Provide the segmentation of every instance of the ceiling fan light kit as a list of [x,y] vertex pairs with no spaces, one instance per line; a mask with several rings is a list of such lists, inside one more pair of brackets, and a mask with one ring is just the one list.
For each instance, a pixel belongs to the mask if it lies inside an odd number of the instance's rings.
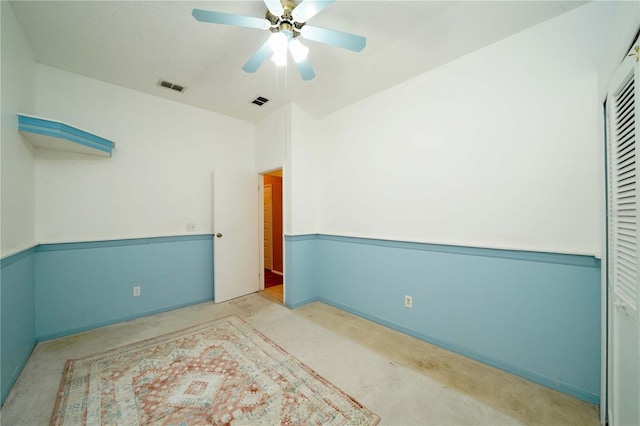
[[254,74],[264,62],[271,57],[274,62],[280,66],[287,65],[287,51],[290,53],[303,80],[311,80],[316,76],[308,58],[309,48],[300,42],[299,37],[325,44],[359,52],[366,46],[366,38],[358,35],[307,25],[307,21],[334,2],[336,0],[303,0],[297,4],[295,0],[263,0],[267,9],[265,18],[250,17],[200,9],[193,9],[192,14],[197,21],[267,30],[273,32],[270,37],[249,59],[242,68],[246,72]]
[[269,44],[273,52],[272,61],[278,65],[278,66],[282,66],[286,65],[287,59],[287,47],[289,42],[290,36],[284,32],[276,32],[271,35],[269,39]]
[[289,49],[294,60],[297,63],[304,61],[308,54],[309,48],[304,46],[299,40],[295,39],[290,41],[288,45]]

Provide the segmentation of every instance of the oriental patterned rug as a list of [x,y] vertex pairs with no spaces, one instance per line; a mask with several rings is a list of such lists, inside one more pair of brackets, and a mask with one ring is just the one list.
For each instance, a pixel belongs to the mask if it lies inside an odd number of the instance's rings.
[[269,425],[285,424],[374,425],[381,419],[235,315],[205,324],[122,347],[91,356],[67,361],[51,421],[51,425],[116,425],[156,425],[254,424]]

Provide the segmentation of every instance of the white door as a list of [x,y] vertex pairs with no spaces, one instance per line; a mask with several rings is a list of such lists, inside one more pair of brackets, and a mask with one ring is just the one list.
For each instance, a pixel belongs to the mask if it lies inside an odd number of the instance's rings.
[[258,291],[259,285],[259,177],[255,173],[231,171],[217,168],[213,174],[213,221],[214,243],[214,301],[218,303]]
[[638,247],[639,235],[637,208],[639,186],[637,161],[638,137],[638,120],[640,97],[639,67],[636,58],[630,57],[619,68],[612,81],[607,98],[608,122],[608,142],[607,146],[608,168],[608,290],[610,327],[609,386],[610,425],[640,425],[640,336],[638,303],[640,258]]

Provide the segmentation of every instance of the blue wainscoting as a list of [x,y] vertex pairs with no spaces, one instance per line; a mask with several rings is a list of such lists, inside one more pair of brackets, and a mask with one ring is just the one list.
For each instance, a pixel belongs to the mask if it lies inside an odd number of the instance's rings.
[[[213,300],[213,246],[212,235],[193,235],[189,236],[150,238],[96,242],[40,245],[1,260],[1,341],[0,352],[1,364],[0,391],[3,404],[37,342],[190,305]],[[141,296],[133,297],[133,286],[141,286]]]
[[[84,331],[98,327],[206,301],[213,300],[213,248],[212,235],[150,238],[99,242],[41,245],[37,248],[35,269],[36,273],[36,289],[35,306],[36,318],[35,337],[40,341]],[[133,297],[133,286],[141,286],[141,296]]]
[[[286,298],[288,307],[296,307],[316,299],[546,386],[567,393],[594,404],[599,404],[600,382],[600,260],[586,256],[448,246],[322,235],[286,236]],[[413,308],[404,308],[404,295],[413,296]]]
[[314,301],[318,299],[316,271],[317,265],[317,239],[315,235],[303,235],[299,236],[285,236],[285,272],[287,285],[285,285],[285,305],[290,308],[295,308]]
[[0,260],[1,280],[0,298],[1,302],[1,339],[0,346],[1,350],[0,391],[1,399],[0,404],[4,402],[11,388],[17,379],[36,344],[35,333],[35,273],[34,269],[36,250],[32,248]]

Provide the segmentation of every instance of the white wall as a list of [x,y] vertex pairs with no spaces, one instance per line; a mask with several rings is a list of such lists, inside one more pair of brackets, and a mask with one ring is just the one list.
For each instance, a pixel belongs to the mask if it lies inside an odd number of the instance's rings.
[[620,1],[614,3],[615,9],[614,21],[607,30],[607,49],[599,65],[599,91],[600,99],[604,100],[606,96],[609,80],[626,55],[628,49],[640,26],[640,2],[636,1]]
[[37,237],[40,243],[102,240],[187,234],[186,223],[196,223],[196,233],[211,233],[211,173],[216,166],[254,172],[254,125],[249,123],[38,64],[36,110],[37,115],[66,122],[115,141],[116,145],[112,158],[98,159],[82,155],[43,150],[37,150],[36,227]]
[[2,256],[4,257],[35,245],[34,227],[35,207],[35,163],[32,146],[24,140],[17,130],[17,113],[33,113],[35,106],[35,61],[9,2],[3,0],[0,4],[1,10],[1,124],[0,128],[1,146],[0,152],[1,160],[1,228],[0,235]]
[[317,141],[323,153],[322,180],[320,184],[319,232],[323,233],[459,245],[583,254],[600,254],[603,168],[597,66],[606,44],[606,32],[611,24],[616,7],[608,3],[591,3],[480,50],[332,114],[318,122]]
[[[290,235],[292,226],[292,194],[290,190],[292,182],[291,163],[291,105],[285,105],[267,116],[256,124],[255,142],[256,146],[256,171],[260,173],[267,172],[281,167],[283,171],[283,231],[285,235]],[[261,260],[264,255],[261,251]],[[261,238],[265,237],[261,233]]]
[[323,178],[320,174],[320,151],[321,145],[316,142],[317,127],[318,123],[299,106],[291,103],[291,142],[289,159],[288,163],[290,172],[291,180],[287,182],[290,195],[291,223],[288,233],[295,235],[317,233],[318,229],[317,223],[319,207],[321,203],[318,187],[318,181]]
[[282,168],[284,164],[286,153],[286,146],[289,129],[289,107],[285,106],[275,111],[257,123],[255,127],[256,161],[256,171],[262,173]]
[[317,233],[317,218],[319,202],[319,196],[317,184],[319,169],[319,146],[315,142],[315,137],[317,121],[309,115],[297,104],[292,103],[276,111],[256,124],[256,169],[259,173],[283,167],[284,234],[290,235]]

